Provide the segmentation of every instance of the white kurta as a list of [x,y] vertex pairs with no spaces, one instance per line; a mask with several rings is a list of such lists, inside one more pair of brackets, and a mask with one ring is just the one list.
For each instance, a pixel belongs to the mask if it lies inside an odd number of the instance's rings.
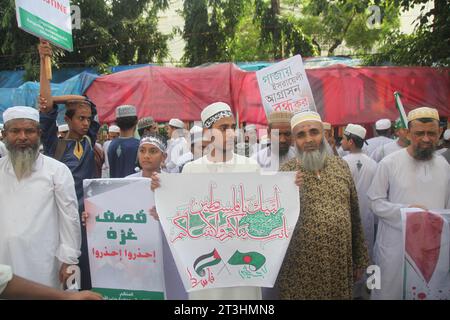
[[385,157],[390,154],[400,150],[404,148],[398,144],[398,140],[395,140],[395,141],[384,144],[376,148],[370,155],[371,158],[377,162],[379,162]]
[[0,294],[4,291],[8,283],[12,278],[12,272],[11,267],[6,265],[0,264]]
[[[284,155],[280,158],[278,153],[272,153],[272,149],[270,146],[261,150],[257,153],[250,157],[254,160],[257,161],[263,172],[264,171],[279,171],[279,168],[288,161],[296,157],[297,153],[296,148],[290,147],[288,153]],[[273,158],[278,158],[278,166],[272,168],[271,163]]]
[[372,299],[402,299],[402,290],[403,268],[402,266],[403,247],[400,209],[415,205],[422,205],[429,209],[443,209],[450,208],[450,166],[443,157],[434,155],[431,161],[419,161],[410,156],[406,148],[386,157],[380,162],[372,184],[368,192],[372,210],[379,218],[377,236],[374,248],[374,261],[381,269],[381,290],[372,290]]
[[366,244],[369,251],[369,256],[372,261],[373,257],[374,229],[374,215],[370,207],[369,200],[367,196],[367,192],[373,180],[377,167],[377,163],[364,153],[352,153],[342,158],[348,163],[357,191],[360,213]]
[[166,151],[167,157],[165,164],[168,172],[177,173],[179,172],[179,166],[177,165],[179,162],[179,158],[190,151],[190,148],[185,138],[184,137],[180,137],[175,139],[170,139],[168,142],[168,146]]
[[[212,173],[235,172],[257,172],[260,170],[259,166],[255,160],[235,154],[233,154],[233,158],[229,161],[225,162],[212,162],[205,156],[194,161],[186,164],[183,169],[183,173]],[[189,293],[189,299],[192,300],[261,300],[262,296],[261,287],[230,287],[228,288],[223,288],[205,289]]]
[[105,141],[103,145],[104,161],[102,168],[102,178],[109,178],[110,174],[109,171],[110,173],[108,153],[109,144],[110,145],[112,140],[107,140],[109,141]]
[[385,144],[395,141],[392,139],[388,138],[384,136],[376,136],[378,137],[374,137],[367,140],[367,146],[365,143],[362,149],[362,151],[368,155],[371,155],[374,150],[378,147],[384,144]]
[[18,181],[16,177],[9,157],[0,159],[0,263],[10,265],[13,269],[15,274],[42,284],[54,287],[59,287],[59,271],[61,263],[77,264],[80,255],[81,233],[77,199],[72,175],[67,166],[49,157],[40,154],[34,166],[31,176]]
[[8,151],[7,150],[5,145],[1,140],[0,142],[0,158],[4,157],[6,156]]

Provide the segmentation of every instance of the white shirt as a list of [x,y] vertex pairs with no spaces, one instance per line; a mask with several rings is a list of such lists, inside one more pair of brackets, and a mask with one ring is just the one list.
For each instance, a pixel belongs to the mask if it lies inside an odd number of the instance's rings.
[[395,140],[395,141],[380,145],[370,154],[370,157],[377,162],[379,162],[386,156],[390,154],[400,150],[404,148],[398,144],[398,140]]
[[1,140],[0,142],[0,158],[4,157],[6,156],[8,151],[7,150],[5,145]]
[[0,160],[0,263],[10,265],[16,274],[20,276],[48,286],[59,287],[59,271],[61,263],[77,264],[80,255],[81,233],[77,199],[74,184],[74,180],[70,171],[64,164],[49,157],[40,154],[37,159],[31,175],[19,181],[16,177],[12,165],[8,156]]
[[362,149],[362,151],[368,155],[371,155],[374,150],[381,145],[389,143],[393,141],[394,140],[384,136],[379,136],[371,138],[367,140],[366,139],[367,145],[365,144]]
[[[296,157],[297,153],[296,148],[291,146],[286,154],[279,158],[279,154],[275,153],[272,153],[272,149],[269,145],[269,147],[262,149],[257,153],[250,157],[259,163],[260,168],[261,166],[262,171],[279,171],[279,168],[288,161]],[[278,166],[271,168],[271,162],[272,158],[277,159],[278,161]]]
[[12,278],[12,272],[11,267],[6,265],[0,264],[0,295],[4,291],[8,283]]
[[369,200],[367,196],[367,191],[371,184],[377,168],[377,163],[367,155],[361,152],[362,153],[351,153],[342,158],[348,163],[355,185],[357,191],[360,214],[365,238],[369,253],[371,260],[373,256],[374,232],[374,215],[371,209],[370,210]]
[[374,260],[381,270],[381,289],[372,291],[372,299],[402,299],[403,265],[403,247],[400,209],[408,207],[415,204],[424,206],[429,209],[443,209],[450,208],[450,166],[443,157],[434,155],[430,161],[419,161],[414,159],[405,148],[386,157],[380,162],[372,184],[369,189],[368,194],[373,212],[379,217],[379,221],[376,242],[374,248]]
[[[187,163],[184,167],[182,173],[205,173],[234,172],[255,172],[259,171],[259,167],[256,161],[247,157],[238,155],[233,153],[233,157],[230,161],[224,162],[213,162],[207,159],[207,155],[192,162]],[[192,300],[261,300],[262,296],[261,287],[251,287],[243,286],[241,287],[218,288],[210,289],[205,289],[189,293],[189,299]]]
[[190,151],[189,145],[184,137],[180,137],[175,139],[171,139],[168,141],[168,145],[166,153],[167,153],[167,158],[165,163],[168,172],[177,173],[179,172],[179,166],[177,165],[179,162],[179,158]]
[[110,144],[112,140],[107,140],[109,141],[105,141],[103,145],[104,161],[102,168],[102,178],[109,178],[110,175],[109,170],[109,166],[108,149]]

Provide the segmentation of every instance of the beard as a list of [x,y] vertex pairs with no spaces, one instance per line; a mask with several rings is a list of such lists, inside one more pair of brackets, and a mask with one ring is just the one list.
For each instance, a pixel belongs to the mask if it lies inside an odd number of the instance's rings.
[[5,145],[9,153],[9,157],[11,161],[16,177],[20,180],[31,175],[34,164],[38,156],[39,152],[40,140],[37,143],[26,148],[18,148],[11,144],[5,141]]
[[413,150],[413,152],[414,158],[420,161],[426,161],[431,159],[435,150],[435,148],[434,146],[422,148],[422,147],[419,146]]
[[323,169],[328,155],[325,144],[322,142],[318,150],[310,151],[306,152],[304,151],[298,150],[299,154],[298,157],[304,169],[308,171],[313,172],[319,171]]

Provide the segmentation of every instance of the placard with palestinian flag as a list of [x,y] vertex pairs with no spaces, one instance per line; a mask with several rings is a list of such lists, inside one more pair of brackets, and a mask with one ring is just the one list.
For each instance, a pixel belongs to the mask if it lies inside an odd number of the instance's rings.
[[450,210],[438,210],[426,211],[419,209],[402,209],[402,224],[404,247],[403,280],[403,299],[410,300],[450,300]]
[[[156,189],[155,198],[157,211],[166,237],[186,291],[190,292],[208,288],[234,287],[241,286],[273,287],[297,222],[300,208],[298,187],[294,183],[296,173],[279,173],[275,176],[256,173],[227,173],[225,174],[161,174],[161,187]],[[188,190],[188,192],[173,192],[173,190]]]

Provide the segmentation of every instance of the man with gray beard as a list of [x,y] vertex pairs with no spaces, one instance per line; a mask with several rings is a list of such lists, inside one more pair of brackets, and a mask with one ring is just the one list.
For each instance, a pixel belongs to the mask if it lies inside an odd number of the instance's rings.
[[[377,170],[371,185],[367,193],[372,211],[379,218],[378,227],[374,249],[374,263],[380,267],[380,288],[372,291],[371,298],[378,300],[395,300],[402,299],[404,294],[403,281],[404,264],[403,260],[404,252],[401,213],[401,208],[420,208],[424,210],[434,210],[450,209],[450,166],[443,157],[435,154],[436,147],[441,133],[439,126],[439,115],[437,109],[426,107],[421,107],[410,111],[407,118],[408,122],[408,129],[407,138],[411,142],[409,146],[391,154],[382,159],[378,165]],[[424,263],[433,263],[428,260]]]
[[29,107],[12,107],[3,112],[5,145],[8,150],[8,155],[0,160],[0,223],[0,264],[10,265],[17,275],[45,285],[57,288],[64,284],[70,275],[68,268],[72,265],[76,265],[80,254],[81,234],[78,212],[77,199],[74,186],[74,181],[70,170],[62,163],[39,153],[40,139],[39,114],[37,110]]
[[319,114],[311,111],[296,113],[291,120],[291,127],[299,154],[297,158],[291,160],[281,167],[281,171],[297,171],[295,183],[300,187],[300,217],[293,233],[292,238],[277,280],[277,285],[282,299],[352,299],[353,281],[359,280],[368,264],[368,252],[365,244],[359,212],[358,199],[352,176],[347,163],[338,157],[328,153],[323,132],[323,125]]

